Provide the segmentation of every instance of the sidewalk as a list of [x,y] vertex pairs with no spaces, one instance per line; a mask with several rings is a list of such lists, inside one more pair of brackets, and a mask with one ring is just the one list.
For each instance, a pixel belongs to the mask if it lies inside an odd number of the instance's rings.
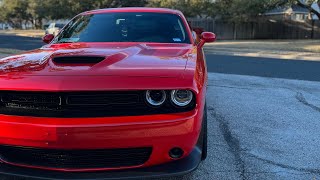
[[258,41],[222,41],[211,44],[207,44],[205,47],[206,52],[213,54],[226,55],[238,56],[259,57],[273,58],[284,59],[309,60],[316,61],[320,61],[320,40],[262,40]]

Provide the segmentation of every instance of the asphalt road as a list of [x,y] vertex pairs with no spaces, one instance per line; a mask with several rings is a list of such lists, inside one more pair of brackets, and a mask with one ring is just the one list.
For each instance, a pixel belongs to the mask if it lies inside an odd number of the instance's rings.
[[209,84],[207,100],[208,109],[209,135],[209,156],[208,160],[202,163],[199,169],[189,176],[184,178],[185,180],[202,179],[258,180],[263,179],[313,180],[320,179],[320,156],[319,152],[320,144],[319,132],[320,126],[320,83],[316,82],[273,78],[266,78],[250,76],[210,73],[209,78]]
[[291,60],[277,59],[269,58],[251,57],[229,56],[220,55],[216,55],[213,53],[206,53],[207,64],[208,66],[208,71],[211,72],[229,74],[247,75],[256,76],[276,78],[295,79],[301,80],[320,81],[320,75],[319,71],[320,63],[320,56],[318,61]]
[[10,35],[0,35],[0,48],[14,49],[23,50],[30,50],[38,48],[42,46],[43,44],[41,40],[42,39],[37,38],[27,37],[21,37]]
[[[198,170],[182,179],[188,180],[235,179],[235,180],[286,179],[311,180],[320,179],[320,157],[319,153],[320,145],[320,74],[318,70],[320,66],[320,62],[312,61],[286,60],[262,58],[222,56],[206,52],[209,75],[209,83],[207,101],[208,108],[209,148],[208,159],[200,165]],[[0,35],[0,48],[11,46],[20,49],[24,48],[31,49],[41,45],[38,40],[22,39],[29,41],[29,45],[22,44],[17,37],[8,37],[5,44]],[[10,44],[9,42],[17,42],[16,46]],[[178,178],[172,178],[168,180],[175,180]]]

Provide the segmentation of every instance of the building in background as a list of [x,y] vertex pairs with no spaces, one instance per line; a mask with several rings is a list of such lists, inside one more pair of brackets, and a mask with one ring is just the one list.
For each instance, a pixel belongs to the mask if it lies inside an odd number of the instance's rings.
[[[271,10],[264,14],[266,16],[270,19],[275,20],[290,20],[304,22],[302,21],[313,20],[319,20],[317,16],[310,12],[309,9],[296,5],[292,5],[290,6],[286,6],[278,7],[272,10]],[[311,6],[314,7],[312,8],[320,12],[319,7],[320,6],[316,3],[315,3]]]

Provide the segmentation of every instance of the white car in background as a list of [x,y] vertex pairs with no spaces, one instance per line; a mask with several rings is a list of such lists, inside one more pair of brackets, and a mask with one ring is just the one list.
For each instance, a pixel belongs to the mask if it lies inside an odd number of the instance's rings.
[[45,32],[45,34],[53,34],[55,37],[59,32],[65,25],[66,24],[58,23],[51,23],[48,27]]

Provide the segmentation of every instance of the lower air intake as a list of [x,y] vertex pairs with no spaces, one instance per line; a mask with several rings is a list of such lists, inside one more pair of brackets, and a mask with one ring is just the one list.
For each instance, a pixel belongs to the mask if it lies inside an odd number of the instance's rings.
[[20,165],[24,165],[33,167],[63,169],[86,169],[107,168],[111,168],[126,167],[143,165],[149,158],[152,152],[152,148],[139,148],[117,149],[108,149],[86,150],[67,150],[45,149],[25,147],[7,146],[2,145],[0,148],[0,159],[6,162],[15,164]]

